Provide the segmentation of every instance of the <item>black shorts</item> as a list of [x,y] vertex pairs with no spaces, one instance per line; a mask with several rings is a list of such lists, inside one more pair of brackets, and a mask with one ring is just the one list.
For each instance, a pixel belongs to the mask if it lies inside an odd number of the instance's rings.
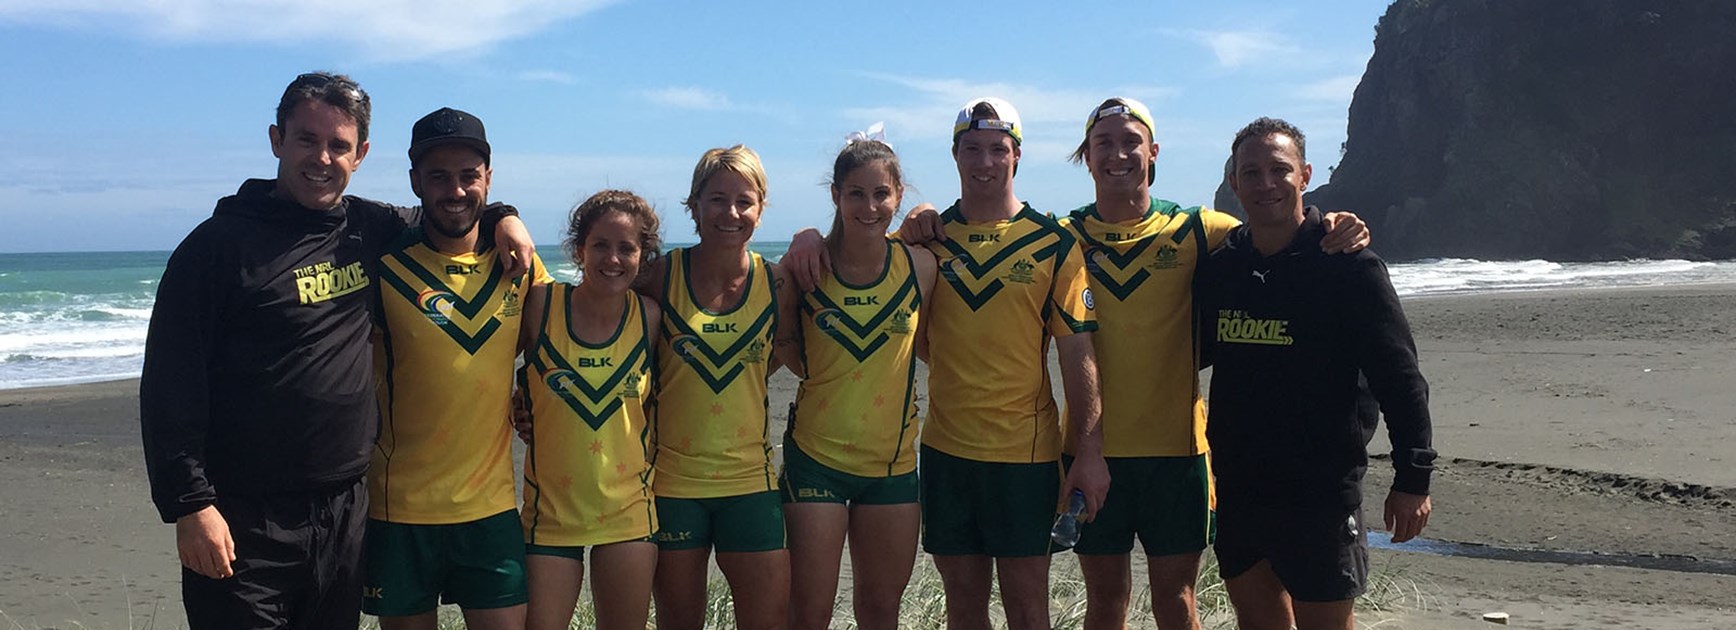
[[1368,564],[1365,524],[1360,507],[1305,510],[1289,508],[1237,507],[1219,503],[1217,539],[1214,546],[1222,578],[1227,580],[1240,576],[1263,560],[1267,561],[1293,600],[1307,602],[1327,602],[1353,599],[1365,592]]
[[252,629],[281,628],[298,629],[355,628],[359,623],[363,591],[362,549],[368,502],[365,481],[358,481],[328,491],[220,496],[217,508],[228,524],[235,546],[234,576],[213,580],[183,568],[182,596],[190,629]]

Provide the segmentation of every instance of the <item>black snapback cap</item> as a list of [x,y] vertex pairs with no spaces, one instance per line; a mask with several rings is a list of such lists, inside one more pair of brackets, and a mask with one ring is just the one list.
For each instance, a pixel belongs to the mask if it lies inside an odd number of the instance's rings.
[[447,144],[463,144],[480,152],[486,164],[490,162],[491,152],[482,121],[473,115],[463,111],[450,108],[441,108],[423,117],[413,125],[411,144],[408,150],[408,155],[413,167],[424,154],[436,147]]

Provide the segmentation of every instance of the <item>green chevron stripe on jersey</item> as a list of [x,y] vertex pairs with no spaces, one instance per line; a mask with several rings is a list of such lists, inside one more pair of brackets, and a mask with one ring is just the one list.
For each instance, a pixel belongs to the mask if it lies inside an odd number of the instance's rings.
[[858,322],[829,296],[818,290],[809,293],[801,305],[802,312],[814,315],[818,327],[859,361],[863,361],[888,340],[890,335],[883,331],[869,340],[868,335],[876,330],[890,316],[906,307],[907,297],[916,289],[913,277],[904,283],[883,307],[865,322]]
[[[434,323],[466,352],[474,355],[492,336],[500,327],[501,323],[498,318],[491,317],[474,333],[467,331],[450,317]],[[493,293],[502,285],[492,276],[487,286],[470,301],[464,301],[447,289],[446,294],[452,296],[453,309],[472,317],[488,302]],[[385,282],[412,304],[418,303],[418,292],[388,266],[382,265],[378,273]],[[404,257],[395,257],[420,278],[433,286],[445,289],[446,284],[426,274],[413,260]],[[515,278],[510,284],[519,287],[520,280]],[[500,267],[496,265],[493,276],[498,276]]]
[[[738,354],[757,343],[763,345],[762,337],[766,328],[772,324],[775,311],[775,307],[766,307],[748,329],[738,335],[733,343],[721,351],[715,350],[683,320],[673,317],[666,317],[662,333],[676,355],[681,357],[715,393],[721,393],[744,369],[743,363],[732,361]],[[761,352],[770,350],[761,346]]]

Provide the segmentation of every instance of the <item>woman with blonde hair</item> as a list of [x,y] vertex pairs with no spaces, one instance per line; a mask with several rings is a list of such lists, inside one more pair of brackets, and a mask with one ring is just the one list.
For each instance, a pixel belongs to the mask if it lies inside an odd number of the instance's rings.
[[662,306],[663,328],[656,345],[659,369],[654,424],[657,443],[654,490],[659,520],[659,558],[654,590],[659,628],[696,630],[703,625],[708,563],[712,549],[731,589],[738,628],[785,628],[788,613],[790,577],[782,508],[772,463],[766,381],[778,365],[773,353],[782,309],[793,305],[780,269],[748,249],[766,200],[766,176],[758,156],[744,145],[708,150],[694,169],[690,193],[684,203],[695,222],[699,243],[675,250],[649,267],[638,288]]

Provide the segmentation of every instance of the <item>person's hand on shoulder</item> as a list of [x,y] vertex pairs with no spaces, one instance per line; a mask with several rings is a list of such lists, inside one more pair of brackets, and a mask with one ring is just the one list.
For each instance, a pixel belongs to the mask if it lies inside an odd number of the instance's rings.
[[913,208],[906,216],[901,224],[897,233],[899,240],[914,245],[922,245],[927,243],[947,240],[940,214],[932,204],[922,203]]
[[496,253],[503,267],[503,273],[506,277],[515,278],[523,275],[530,270],[535,252],[535,245],[523,221],[516,216],[504,216],[495,226],[494,241],[496,245]]
[[809,227],[801,230],[792,236],[790,244],[783,256],[778,263],[803,293],[813,290],[829,272],[830,262],[823,235],[815,228]]
[[182,516],[176,520],[176,536],[178,555],[183,566],[203,576],[214,579],[223,579],[233,576],[232,564],[237,558],[233,539],[227,523],[214,506],[207,506],[199,511]]
[[1426,495],[1418,495],[1392,490],[1386,498],[1384,520],[1386,528],[1391,534],[1391,538],[1394,543],[1402,543],[1419,536],[1427,524],[1432,508],[1430,497]]
[[1322,221],[1328,232],[1320,242],[1321,249],[1328,254],[1353,253],[1367,248],[1371,242],[1370,234],[1367,224],[1356,215],[1348,212],[1334,212],[1324,215]]

